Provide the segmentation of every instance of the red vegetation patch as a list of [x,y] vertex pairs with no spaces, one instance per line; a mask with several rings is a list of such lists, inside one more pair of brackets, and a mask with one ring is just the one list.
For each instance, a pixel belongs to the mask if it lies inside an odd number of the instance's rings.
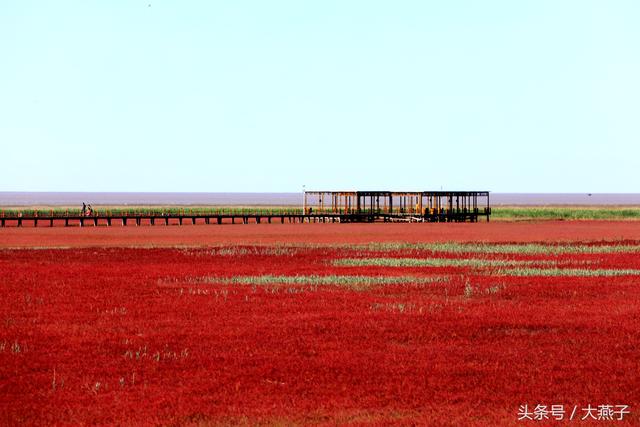
[[[274,247],[227,249],[130,249],[0,250],[2,297],[0,316],[0,424],[203,424],[220,422],[309,423],[343,424],[348,423],[467,425],[516,425],[519,404],[576,405],[623,404],[632,407],[626,423],[638,423],[639,386],[640,302],[639,277],[504,277],[462,268],[400,268],[336,267],[332,260],[364,255],[348,249],[304,248],[289,252]],[[398,283],[357,289],[348,286],[303,284],[232,284],[229,277],[368,275],[432,277],[446,275],[447,281]],[[591,261],[590,268],[638,268],[637,253],[557,256],[564,260]],[[401,228],[420,231],[422,224]],[[503,260],[505,254],[487,256]]]
[[451,241],[524,242],[552,240],[556,241],[633,239],[640,240],[640,221],[542,221],[538,222],[518,222],[411,224],[404,223],[342,224],[277,224],[162,226],[64,227],[28,227],[20,228],[12,227],[0,228],[0,247],[53,247],[130,246],[151,245],[155,246],[186,245],[301,243],[360,243],[398,241],[407,242],[440,242]]

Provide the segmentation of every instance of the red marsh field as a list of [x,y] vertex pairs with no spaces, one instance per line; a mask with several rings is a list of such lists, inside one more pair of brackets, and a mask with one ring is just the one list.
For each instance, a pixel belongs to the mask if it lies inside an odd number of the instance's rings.
[[0,247],[7,248],[45,247],[154,246],[233,244],[314,243],[332,244],[336,243],[353,244],[373,242],[441,242],[454,241],[519,242],[550,241],[555,242],[583,240],[587,241],[632,239],[640,240],[640,221],[625,221],[582,220],[578,221],[540,221],[418,224],[396,223],[350,223],[277,224],[217,225],[171,225],[112,227],[101,226],[69,227],[28,227],[20,228],[12,227],[0,228]]
[[640,424],[640,222],[552,221],[461,224],[338,224],[208,225],[156,227],[0,228],[0,425],[422,425],[479,426]]

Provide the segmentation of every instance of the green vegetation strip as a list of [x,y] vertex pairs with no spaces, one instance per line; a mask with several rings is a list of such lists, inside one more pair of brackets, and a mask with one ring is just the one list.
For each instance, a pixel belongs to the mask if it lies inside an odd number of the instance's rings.
[[[181,215],[185,216],[222,215],[298,215],[302,214],[302,208],[290,207],[231,207],[216,206],[212,207],[137,207],[133,208],[119,207],[94,207],[93,211],[95,216],[147,216],[151,215],[160,216],[164,214],[174,216]],[[0,217],[17,217],[21,214],[23,216],[51,216],[60,217],[81,215],[81,209],[77,208],[29,209],[18,209],[13,208],[0,210]]]
[[228,278],[214,277],[203,277],[190,280],[190,282],[201,283],[227,284],[232,285],[274,285],[278,284],[291,285],[321,285],[340,286],[355,289],[365,289],[374,286],[384,285],[405,284],[409,283],[416,284],[424,284],[448,281],[446,277],[439,276],[435,277],[393,276],[365,276],[331,275],[324,276],[316,275],[300,275],[296,276],[276,275],[260,275],[258,276],[236,276]]
[[333,265],[340,266],[371,266],[394,267],[472,267],[476,268],[497,267],[517,266],[524,265],[544,265],[555,264],[555,261],[539,260],[507,260],[485,259],[459,259],[437,258],[346,258],[333,261]]
[[210,255],[227,256],[233,257],[236,256],[259,255],[264,256],[294,256],[297,252],[295,248],[276,246],[271,247],[267,246],[268,247],[230,247],[222,248],[210,252]]
[[569,220],[607,220],[630,219],[640,219],[640,207],[545,207],[498,207],[492,207],[491,217],[495,219],[511,219],[516,220],[520,219]]
[[580,269],[570,268],[566,269],[556,268],[511,268],[509,269],[503,269],[496,271],[492,271],[490,275],[517,276],[564,276],[587,277],[610,277],[619,276],[640,275],[640,270],[634,269]]
[[536,243],[514,244],[476,243],[459,243],[449,242],[447,243],[375,243],[362,246],[359,248],[374,251],[383,251],[381,252],[412,250],[453,253],[507,254],[598,254],[605,253],[640,252],[640,245],[636,244],[618,244],[596,245],[574,244],[544,244]]
[[436,243],[382,242],[381,243],[353,244],[281,243],[265,245],[254,245],[249,247],[229,245],[212,246],[210,255],[234,256],[241,255],[288,255],[295,254],[297,249],[342,249],[353,251],[353,255],[377,255],[370,253],[403,252],[408,255],[416,255],[421,252],[430,253],[479,254],[485,255],[496,254],[547,255],[629,253],[640,252],[640,244],[598,242],[594,245],[580,243],[554,244],[532,243],[512,244],[479,242],[469,243],[450,242]]

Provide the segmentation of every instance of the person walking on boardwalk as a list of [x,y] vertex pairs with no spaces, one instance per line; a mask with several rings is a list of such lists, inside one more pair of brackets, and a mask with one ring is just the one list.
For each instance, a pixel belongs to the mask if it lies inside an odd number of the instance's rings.
[[92,216],[93,214],[93,210],[91,205],[90,203],[87,207],[87,211],[86,215],[88,216]]
[[86,212],[87,208],[85,203],[83,202],[82,206],[81,215],[84,216],[86,215]]

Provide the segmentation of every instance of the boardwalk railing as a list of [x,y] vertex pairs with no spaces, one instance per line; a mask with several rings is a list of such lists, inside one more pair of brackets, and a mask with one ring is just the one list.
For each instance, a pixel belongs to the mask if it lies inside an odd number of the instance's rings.
[[388,222],[404,221],[429,222],[477,222],[479,217],[484,216],[488,221],[491,213],[490,208],[478,209],[451,209],[425,210],[421,213],[396,211],[386,212],[380,211],[352,212],[345,210],[338,212],[309,209],[303,213],[301,209],[283,209],[279,210],[261,209],[222,209],[218,210],[200,209],[178,209],[166,211],[158,210],[99,210],[83,215],[80,210],[0,210],[0,227],[11,226],[21,227],[26,224],[36,226],[40,224],[54,226],[54,224],[67,226],[104,225],[108,226],[119,225],[153,225],[162,224],[166,225],[190,223],[194,224],[261,223],[346,222],[373,222],[377,221]]

